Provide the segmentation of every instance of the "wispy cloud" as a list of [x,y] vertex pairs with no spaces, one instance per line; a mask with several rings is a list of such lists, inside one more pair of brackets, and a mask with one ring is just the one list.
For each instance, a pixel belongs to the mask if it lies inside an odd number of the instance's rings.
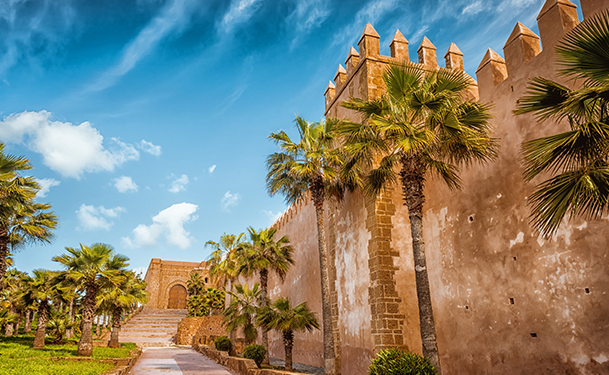
[[300,39],[306,35],[312,30],[321,26],[322,23],[327,19],[331,12],[328,1],[322,0],[296,0],[296,6],[293,12],[287,17],[286,22],[291,25],[295,25],[295,36],[291,43],[291,48],[297,45]]
[[282,214],[282,212],[280,211],[276,213],[273,212],[268,210],[262,210],[262,211],[267,217],[269,221],[269,225],[273,224]]
[[161,146],[155,145],[145,140],[141,140],[137,145],[137,147],[143,151],[152,155],[158,156],[161,155]]
[[60,181],[58,181],[52,178],[47,178],[43,179],[36,179],[39,184],[41,188],[36,195],[37,198],[45,198],[51,188],[60,185]]
[[217,166],[216,165],[212,165],[212,166],[208,168],[208,171],[210,174],[214,172]]
[[162,40],[171,35],[183,33],[190,24],[190,18],[195,7],[199,2],[196,0],[171,0],[162,8],[159,14],[146,25],[146,26],[124,49],[119,62],[103,74],[89,89],[96,91],[102,90],[113,85],[123,76],[133,69],[137,63],[152,52]]
[[483,1],[476,1],[474,2],[469,4],[463,8],[462,13],[464,15],[475,15],[479,13],[484,10],[484,6],[482,2]]
[[230,6],[218,26],[223,33],[228,34],[232,32],[234,28],[240,24],[247,22],[255,13],[262,3],[260,0],[232,0]]
[[236,206],[239,202],[240,198],[241,198],[239,194],[237,193],[232,194],[230,191],[227,191],[222,198],[220,202],[223,209],[227,211],[229,211],[230,207]]
[[394,10],[397,5],[397,0],[369,0],[356,14],[352,23],[349,24],[339,31],[333,41],[332,47],[339,46],[343,47],[346,43],[346,41],[360,35],[367,23],[375,24],[384,16],[393,10]]
[[0,54],[0,75],[21,61],[26,61],[31,64],[36,64],[39,60],[53,58],[54,53],[64,45],[72,34],[77,18],[70,1],[38,1],[34,2],[22,0],[10,0],[1,2],[0,9]]
[[186,186],[189,182],[189,177],[185,174],[180,177],[175,179],[171,184],[170,188],[167,190],[173,193],[177,193],[181,191],[185,191],[186,190]]

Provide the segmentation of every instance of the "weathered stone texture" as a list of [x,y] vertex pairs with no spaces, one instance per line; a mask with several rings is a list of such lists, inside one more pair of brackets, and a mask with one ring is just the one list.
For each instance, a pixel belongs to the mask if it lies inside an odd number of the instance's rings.
[[199,273],[203,279],[209,280],[209,275],[206,266],[206,262],[186,262],[162,260],[157,258],[153,258],[150,263],[144,279],[148,284],[147,289],[149,296],[149,301],[147,305],[150,308],[168,308],[169,292],[174,285],[181,285],[187,288],[187,282],[190,278],[190,274],[194,272]]

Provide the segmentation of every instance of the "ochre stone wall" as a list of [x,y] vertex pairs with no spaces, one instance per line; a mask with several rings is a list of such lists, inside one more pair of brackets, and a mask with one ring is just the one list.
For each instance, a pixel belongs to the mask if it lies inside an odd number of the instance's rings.
[[199,273],[201,277],[209,279],[209,274],[206,266],[206,262],[186,262],[162,260],[157,258],[153,258],[150,263],[144,279],[147,283],[147,290],[149,294],[149,301],[146,307],[155,308],[168,308],[169,292],[174,285],[181,285],[187,288],[187,282],[190,278],[190,273]]
[[177,336],[177,345],[192,345],[193,341],[199,342],[201,338],[208,336],[212,336],[216,337],[221,336],[228,336],[228,333],[222,323],[223,321],[223,316],[207,316],[203,317],[183,318],[179,324]]
[[[520,148],[523,141],[564,131],[568,127],[550,122],[539,124],[530,116],[513,116],[516,102],[523,94],[529,77],[541,76],[571,84],[557,77],[553,49],[562,36],[578,24],[575,6],[567,1],[548,0],[540,10],[538,21],[541,38],[519,23],[506,41],[503,58],[489,49],[476,73],[477,83],[469,96],[493,105],[494,136],[500,141],[499,159],[484,166],[475,165],[462,171],[463,190],[454,192],[432,176],[427,180],[424,213],[424,236],[439,350],[444,374],[609,374],[609,302],[605,293],[609,286],[609,264],[606,259],[609,246],[609,220],[593,221],[577,220],[563,224],[554,238],[543,240],[528,224],[529,209],[525,203],[534,186],[523,182]],[[359,191],[347,195],[342,202],[326,204],[326,228],[330,253],[334,329],[342,374],[364,374],[374,353],[385,347],[398,346],[421,353],[421,344],[408,211],[403,204],[401,189],[397,186],[375,200],[364,198]],[[356,49],[351,49],[344,69],[340,67],[325,93],[327,116],[360,120],[357,115],[339,104],[351,97],[366,99],[377,97],[383,93],[382,73],[389,63],[409,59],[407,41],[397,32],[391,44],[392,57],[379,55],[378,34],[368,25]],[[283,283],[274,276],[270,281],[270,297],[289,296],[294,305],[307,300],[321,320],[321,299],[315,213],[309,197],[288,209],[274,225],[279,231],[278,236],[287,235],[296,249],[296,266],[291,269]],[[297,334],[294,350],[294,361],[323,366],[323,349],[321,331]],[[426,39],[418,49],[419,63],[428,70],[437,69],[436,48]],[[581,0],[584,18],[609,6],[609,0]],[[463,57],[456,46],[451,45],[445,57],[448,66],[462,70]],[[270,334],[271,356],[282,357],[283,351],[280,335]]]

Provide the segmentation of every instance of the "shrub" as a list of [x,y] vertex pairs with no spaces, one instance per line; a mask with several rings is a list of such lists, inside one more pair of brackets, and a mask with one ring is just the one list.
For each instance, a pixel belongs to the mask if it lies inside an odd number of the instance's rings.
[[227,337],[226,336],[222,336],[217,338],[216,338],[214,342],[216,349],[222,351],[228,351],[232,348],[232,344],[231,340]]
[[245,346],[243,353],[243,357],[245,358],[254,360],[259,369],[265,357],[267,352],[263,345],[259,345],[254,344]]
[[396,348],[386,349],[378,353],[369,368],[368,375],[436,375],[435,369],[431,364],[428,359],[415,353],[405,352]]

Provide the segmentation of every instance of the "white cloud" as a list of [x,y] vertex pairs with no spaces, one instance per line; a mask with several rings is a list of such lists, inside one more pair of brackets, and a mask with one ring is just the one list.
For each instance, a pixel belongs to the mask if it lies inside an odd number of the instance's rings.
[[116,65],[107,71],[96,83],[92,88],[94,91],[102,90],[113,85],[124,75],[133,69],[138,62],[153,51],[162,40],[173,33],[181,34],[190,23],[190,18],[193,10],[199,2],[196,0],[170,0],[167,3],[156,17],[149,22],[146,26],[124,49],[120,60]]
[[130,192],[137,192],[138,190],[138,185],[133,181],[131,177],[127,176],[121,176],[121,177],[114,179],[114,185],[118,191],[122,193]]
[[484,10],[484,6],[482,2],[483,1],[478,0],[468,5],[463,9],[462,14],[467,15],[475,15],[479,13]]
[[133,231],[133,239],[126,237],[122,238],[123,242],[130,247],[151,247],[157,244],[159,236],[163,235],[169,245],[173,245],[183,249],[189,248],[193,240],[189,232],[184,229],[184,225],[188,222],[196,220],[198,216],[192,215],[197,211],[198,206],[193,204],[184,202],[184,203],[175,204],[164,210],[152,218],[153,222],[151,225],[139,224]]
[[237,205],[241,197],[238,193],[232,194],[228,191],[227,191],[221,200],[221,205],[224,210],[228,210],[229,208]]
[[366,5],[357,12],[355,16],[355,20],[337,33],[337,37],[333,39],[332,48],[339,46],[343,47],[348,39],[352,38],[357,35],[358,39],[367,23],[371,23],[373,25],[387,13],[390,12],[395,11],[397,4],[397,0],[371,0],[366,3]]
[[212,165],[212,166],[208,168],[208,170],[210,174],[213,173],[216,168],[216,165]]
[[330,14],[330,10],[328,7],[329,2],[324,0],[298,0],[296,7],[292,13],[287,17],[287,24],[296,24],[296,36],[292,41],[291,46],[293,47],[297,44],[299,39],[313,29],[319,27],[327,18]]
[[155,145],[145,140],[141,140],[139,144],[137,144],[137,147],[143,151],[153,155],[157,156],[161,155],[161,146]]
[[280,211],[276,213],[271,212],[273,211],[266,210],[262,210],[263,213],[268,217],[270,224],[273,224],[282,214],[282,212]]
[[185,191],[186,190],[186,186],[189,182],[189,179],[187,175],[182,175],[181,177],[177,178],[171,183],[171,187],[167,190],[173,193],[177,193],[181,191]]
[[119,214],[126,211],[123,207],[116,207],[111,209],[107,209],[103,206],[95,207],[91,205],[82,204],[76,212],[80,224],[80,228],[86,230],[91,230],[102,229],[109,230],[114,223],[107,218],[115,218],[119,216]]
[[113,137],[109,148],[104,147],[103,142],[104,137],[88,122],[84,122],[79,125],[74,125],[68,122],[52,121],[50,112],[44,110],[37,112],[26,112],[11,114],[0,121],[0,138],[6,142],[21,143],[27,142],[29,148],[43,156],[43,163],[51,169],[66,177],[71,177],[79,179],[84,172],[113,171],[115,167],[120,165],[127,161],[139,159],[139,152],[130,144],[125,143]]
[[60,181],[58,181],[52,178],[47,178],[43,179],[37,179],[37,181],[41,187],[37,194],[37,198],[42,198],[46,197],[51,187],[54,187],[60,185]]
[[231,4],[228,10],[225,14],[222,20],[220,25],[223,32],[228,33],[232,31],[234,27],[249,20],[254,14],[258,8],[261,4],[260,0],[232,0]]

